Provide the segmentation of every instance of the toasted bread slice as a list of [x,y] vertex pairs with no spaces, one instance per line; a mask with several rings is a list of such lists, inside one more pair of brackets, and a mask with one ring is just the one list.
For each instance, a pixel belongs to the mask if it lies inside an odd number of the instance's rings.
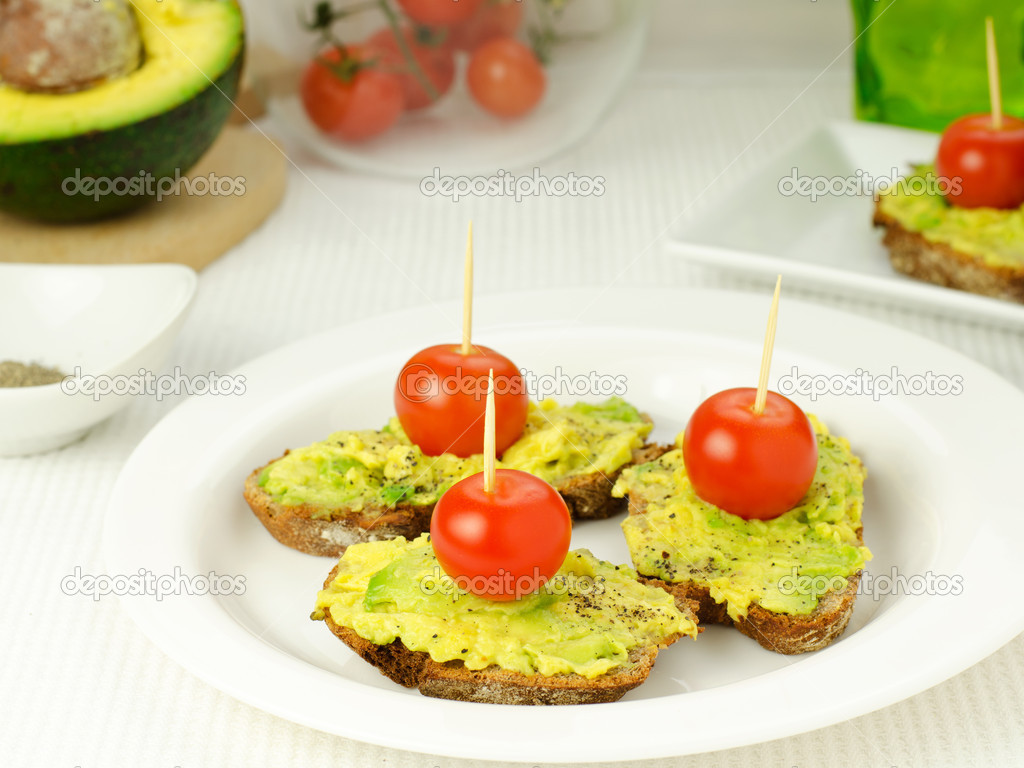
[[[258,479],[266,465],[253,471],[245,481],[244,496],[255,515],[276,539],[287,546],[312,555],[338,557],[352,544],[404,536],[411,539],[428,530],[434,505],[414,505],[402,502],[392,507],[368,506],[358,511],[344,508],[325,510],[308,505],[286,506],[277,503],[259,486]],[[647,444],[633,452],[632,461],[609,474],[598,472],[568,477],[555,486],[566,502],[574,520],[604,519],[622,511],[626,501],[611,496],[611,489],[624,467],[653,460],[668,450],[668,446]]]
[[929,240],[920,232],[908,230],[897,220],[881,211],[880,203],[876,203],[873,225],[886,228],[883,243],[887,247],[891,264],[895,270],[919,280],[995,298],[1024,303],[1024,263],[1017,266],[992,264],[976,256],[964,253],[946,243]]
[[[588,678],[578,674],[527,675],[493,666],[480,670],[470,670],[460,661],[436,662],[426,652],[409,650],[399,638],[387,645],[377,645],[363,638],[351,629],[337,624],[326,611],[324,620],[331,632],[362,658],[394,682],[408,688],[418,688],[421,694],[436,698],[485,703],[524,705],[562,705],[599,703],[615,701],[647,680],[659,652],[659,646],[648,646],[630,651],[629,663],[596,678]],[[677,608],[695,621],[696,603],[676,596]],[[325,590],[335,578],[339,566],[334,567],[324,583]],[[672,644],[683,635],[667,638],[662,648]]]

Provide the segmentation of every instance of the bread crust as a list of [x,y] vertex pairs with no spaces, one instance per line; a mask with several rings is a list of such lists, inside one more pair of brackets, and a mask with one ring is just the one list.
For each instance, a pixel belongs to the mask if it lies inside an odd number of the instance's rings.
[[799,654],[822,649],[840,637],[845,630],[852,615],[861,575],[859,571],[847,579],[846,587],[840,591],[827,593],[820,598],[816,610],[806,615],[776,613],[765,609],[756,603],[752,603],[745,618],[735,621],[728,615],[725,603],[718,603],[711,597],[709,586],[691,581],[669,583],[658,579],[641,575],[640,580],[645,584],[661,587],[673,595],[678,604],[697,604],[696,614],[700,623],[733,626],[768,650],[787,655]]
[[[386,677],[407,688],[418,688],[421,694],[436,698],[485,703],[522,705],[560,705],[600,703],[615,701],[645,681],[654,665],[659,649],[658,645],[634,649],[630,654],[628,664],[614,669],[604,675],[591,679],[577,674],[527,675],[491,666],[481,670],[468,670],[461,661],[435,662],[426,652],[409,650],[399,638],[387,645],[377,645],[363,638],[349,628],[341,626],[332,620],[329,611],[325,611],[324,619],[331,632],[363,659],[374,666]],[[690,617],[694,616],[694,604],[677,598],[677,606]],[[325,590],[337,575],[337,565],[324,582]],[[661,648],[674,643],[681,635],[667,638]]]
[[891,264],[897,271],[920,280],[973,293],[1024,304],[1024,265],[1018,267],[989,265],[979,258],[959,251],[945,243],[929,241],[922,233],[908,230],[896,219],[882,212],[880,203],[876,202],[873,225],[886,228],[882,244],[887,247]]
[[[284,506],[274,501],[258,484],[259,474],[273,461],[251,472],[246,479],[243,494],[250,508],[267,530],[282,544],[311,555],[338,557],[352,544],[395,538],[401,536],[411,539],[428,530],[434,505],[413,505],[402,502],[390,508],[372,505],[357,511],[349,509],[331,509],[328,516],[317,517],[318,508],[310,505]],[[632,461],[609,474],[597,472],[568,478],[556,486],[574,520],[604,519],[623,511],[625,500],[611,497],[611,490],[618,477],[627,466],[654,460],[671,448],[665,445],[647,444],[633,451]]]

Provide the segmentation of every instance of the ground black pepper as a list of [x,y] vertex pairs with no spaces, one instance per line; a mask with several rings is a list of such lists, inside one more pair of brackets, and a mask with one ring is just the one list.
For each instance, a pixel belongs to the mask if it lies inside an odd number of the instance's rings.
[[8,360],[0,362],[0,386],[9,388],[39,386],[51,384],[60,382],[66,375],[57,368],[49,368],[36,363],[24,363]]

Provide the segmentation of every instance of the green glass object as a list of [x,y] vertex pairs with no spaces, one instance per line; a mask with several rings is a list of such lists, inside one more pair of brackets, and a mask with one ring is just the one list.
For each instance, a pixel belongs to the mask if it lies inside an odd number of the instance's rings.
[[986,112],[990,110],[986,61],[985,16],[993,16],[999,59],[1004,113],[1024,118],[1024,0],[851,0],[855,26],[856,116],[861,119],[941,132],[952,120],[970,113]]

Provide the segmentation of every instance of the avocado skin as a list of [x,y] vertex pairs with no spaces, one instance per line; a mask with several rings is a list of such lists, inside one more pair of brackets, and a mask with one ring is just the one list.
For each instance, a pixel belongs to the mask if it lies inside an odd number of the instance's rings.
[[[244,56],[244,45],[240,44],[232,63],[213,83],[189,100],[167,111],[141,121],[105,131],[95,131],[60,139],[0,146],[0,210],[28,218],[57,223],[80,222],[110,217],[139,208],[155,198],[158,179],[184,176],[214,142],[229,117],[238,89]],[[153,178],[151,196],[106,194],[97,200],[91,195],[64,193],[62,186],[67,178],[75,176],[76,171],[84,178],[131,179],[146,170]]]

